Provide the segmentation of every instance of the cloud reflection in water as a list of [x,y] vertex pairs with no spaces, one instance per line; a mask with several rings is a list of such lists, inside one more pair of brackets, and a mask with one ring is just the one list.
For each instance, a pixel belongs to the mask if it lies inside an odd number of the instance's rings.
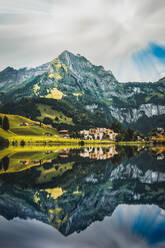
[[112,217],[107,217],[101,222],[94,223],[84,231],[78,234],[73,234],[67,237],[62,236],[59,232],[52,227],[35,220],[21,220],[17,218],[12,221],[6,221],[2,216],[0,219],[0,232],[1,236],[0,241],[0,247],[7,248],[46,248],[102,248],[142,248],[147,248],[152,247],[157,248],[161,248],[165,247],[165,215],[163,210],[155,206],[132,206],[120,205],[115,211]]

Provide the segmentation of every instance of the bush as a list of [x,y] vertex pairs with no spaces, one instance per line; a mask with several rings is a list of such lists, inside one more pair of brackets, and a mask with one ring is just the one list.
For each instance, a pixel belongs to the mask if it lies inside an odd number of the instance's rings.
[[2,160],[3,167],[6,172],[9,166],[9,160],[8,156],[5,156]]
[[111,126],[111,128],[114,132],[119,133],[122,131],[122,126],[120,122],[116,121],[117,122],[113,122]]
[[49,117],[45,117],[43,121],[44,124],[53,124],[52,118],[51,120]]
[[23,139],[20,143],[21,146],[25,146],[25,141]]
[[79,145],[84,146],[85,142],[84,144],[84,141],[81,141],[80,140]]
[[3,122],[2,117],[0,117],[0,125],[2,128],[2,124]]

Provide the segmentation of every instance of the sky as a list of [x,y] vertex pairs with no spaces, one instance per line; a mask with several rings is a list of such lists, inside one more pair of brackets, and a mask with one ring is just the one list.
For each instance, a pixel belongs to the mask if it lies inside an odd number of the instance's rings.
[[103,65],[106,69],[110,69],[118,80],[123,82],[130,81],[154,81],[165,76],[165,0],[74,0],[0,0],[0,71],[8,66],[12,66],[18,68],[27,66],[32,67],[45,63],[55,58],[65,50],[83,55],[94,64],[99,65]]

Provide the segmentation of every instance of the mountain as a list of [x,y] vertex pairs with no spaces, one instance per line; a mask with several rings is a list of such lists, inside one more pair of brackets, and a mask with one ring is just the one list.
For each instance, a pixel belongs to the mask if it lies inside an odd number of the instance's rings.
[[[31,69],[26,68],[18,70],[9,67],[0,73],[0,87],[1,107],[0,111],[10,113],[21,114],[42,120],[49,115],[49,111],[61,112],[67,117],[71,118],[73,126],[79,126],[79,128],[93,126],[108,126],[115,120],[122,122],[125,127],[132,127],[138,129],[144,133],[149,131],[156,126],[165,127],[165,78],[153,83],[130,83],[132,82],[122,83],[118,82],[110,70],[106,71],[102,66],[95,66],[83,56],[79,55],[74,55],[66,50],[55,59],[48,63],[38,67]],[[23,105],[28,108],[28,103],[32,101],[34,113],[23,113]],[[55,113],[54,112],[50,118],[54,122]],[[12,105],[17,102],[17,111]],[[59,122],[65,124],[70,124],[65,122]],[[23,97],[26,101],[22,101]],[[60,124],[56,122],[55,124]]]

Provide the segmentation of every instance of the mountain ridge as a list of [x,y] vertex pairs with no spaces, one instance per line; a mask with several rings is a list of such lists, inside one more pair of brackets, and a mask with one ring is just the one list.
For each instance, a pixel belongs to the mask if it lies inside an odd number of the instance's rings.
[[[0,95],[2,110],[3,111],[3,106],[11,102],[17,102],[18,106],[21,99],[26,98],[53,99],[57,101],[66,102],[74,107],[76,104],[81,110],[81,114],[86,113],[92,116],[92,115],[97,113],[99,117],[104,120],[101,124],[108,125],[114,121],[120,121],[125,126],[135,127],[138,122],[144,121],[144,127],[139,128],[141,132],[148,132],[153,126],[147,127],[152,118],[157,118],[161,117],[161,121],[157,121],[156,126],[165,127],[164,114],[165,116],[165,79],[163,78],[158,81],[153,83],[147,82],[134,82],[122,83],[118,82],[110,70],[105,70],[103,66],[98,66],[94,65],[84,57],[80,55],[75,55],[68,51],[64,51],[55,59],[38,67],[30,69],[24,68],[16,71],[10,67],[2,72],[0,72]],[[94,124],[97,125],[97,120]]]
[[[94,64],[91,63],[88,59],[83,56],[79,54],[76,54],[76,55],[71,52],[67,50],[63,50],[65,51],[61,52],[59,56],[54,59],[50,60],[51,61],[46,62],[43,64],[36,66],[32,66],[28,67],[28,66],[18,68],[18,69],[14,67],[9,65],[10,66],[8,66],[2,70],[1,69],[0,74],[10,70],[17,71],[17,72],[19,71],[28,70],[26,71],[34,70],[39,68],[44,67],[46,68],[51,62],[52,61],[56,59],[57,58],[72,57],[77,57],[82,58],[92,65],[94,65]],[[120,83],[151,83],[156,83],[162,80],[165,80],[165,76],[161,78],[156,81],[149,81],[145,82],[141,81],[137,82],[139,81],[129,81],[121,82],[117,80],[116,81]],[[111,70],[110,69],[106,70],[104,67],[105,66],[100,65],[96,65],[94,66],[101,67],[102,67],[103,70],[104,68],[104,71],[108,72],[112,74],[113,74]],[[1,84],[1,80],[0,82]]]

